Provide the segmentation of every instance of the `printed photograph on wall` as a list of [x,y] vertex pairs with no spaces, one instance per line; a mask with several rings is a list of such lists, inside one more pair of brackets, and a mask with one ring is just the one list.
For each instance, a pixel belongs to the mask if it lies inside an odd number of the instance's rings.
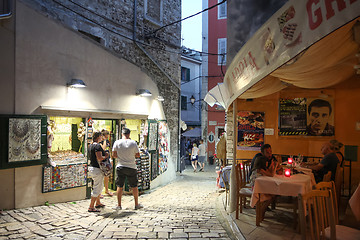
[[279,99],[279,129],[280,127],[279,135],[307,135],[306,126],[306,121],[307,117],[306,110],[306,98],[295,98],[291,99]]
[[265,113],[263,112],[241,111],[239,111],[237,115],[238,129],[238,135],[237,150],[244,150],[259,151],[261,147],[264,142],[264,125]]
[[26,161],[37,160],[41,159],[41,119],[35,119],[13,118],[9,118],[9,143],[8,156],[9,162],[17,162]]
[[333,136],[335,132],[334,127],[334,98],[307,98],[307,125],[306,129],[307,131],[307,135],[312,136]]
[[153,151],[157,149],[156,147],[157,143],[157,122],[151,122],[149,123],[149,127],[148,144],[148,151]]

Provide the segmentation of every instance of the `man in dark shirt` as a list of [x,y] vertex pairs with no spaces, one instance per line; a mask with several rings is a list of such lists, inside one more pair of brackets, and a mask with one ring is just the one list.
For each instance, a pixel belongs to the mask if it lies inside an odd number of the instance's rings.
[[[263,156],[266,157],[266,169],[267,167],[268,169],[272,162],[277,161],[275,157],[273,156],[271,146],[270,144],[264,144],[261,148],[261,152],[256,154],[252,160],[251,163],[250,175],[254,167],[255,160],[258,158]],[[281,169],[277,169],[278,172]],[[280,164],[279,167],[280,168],[281,168]]]
[[324,156],[320,163],[316,165],[310,166],[312,165],[307,165],[307,167],[313,170],[314,174],[315,180],[317,183],[322,181],[325,174],[327,174],[329,170],[330,171],[332,172],[331,179],[333,181],[335,181],[335,177],[337,166],[339,162],[337,156],[334,151],[334,146],[328,142],[324,143],[321,149],[321,151]]

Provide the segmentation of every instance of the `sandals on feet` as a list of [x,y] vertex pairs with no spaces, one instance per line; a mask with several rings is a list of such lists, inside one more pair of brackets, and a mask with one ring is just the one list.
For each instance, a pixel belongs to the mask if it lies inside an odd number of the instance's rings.
[[96,205],[95,208],[104,208],[106,206],[103,204],[98,204],[100,205]]
[[114,195],[112,192],[106,192],[107,195],[111,197]]
[[88,208],[88,212],[99,212],[101,211],[95,208]]

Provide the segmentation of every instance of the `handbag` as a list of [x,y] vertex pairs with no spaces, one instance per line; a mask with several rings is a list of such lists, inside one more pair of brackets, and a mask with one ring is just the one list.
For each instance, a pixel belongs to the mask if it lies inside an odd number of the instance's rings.
[[106,159],[101,162],[100,161],[99,167],[100,165],[100,170],[101,170],[104,176],[109,176],[112,172],[112,165],[110,161],[110,158],[108,158]]

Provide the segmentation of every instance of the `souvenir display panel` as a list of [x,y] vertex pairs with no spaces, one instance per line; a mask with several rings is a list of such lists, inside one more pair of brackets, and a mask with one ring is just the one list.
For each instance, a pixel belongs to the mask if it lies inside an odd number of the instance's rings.
[[166,171],[168,167],[169,146],[169,141],[168,136],[169,138],[168,131],[168,126],[166,122],[165,121],[161,121],[159,122],[158,131],[158,144],[159,164],[159,170],[160,174]]
[[146,190],[150,188],[150,164],[149,155],[146,153],[141,152],[140,158],[139,158],[136,160],[138,172],[138,182],[139,190]]
[[13,118],[9,118],[9,147],[8,152],[9,162],[29,161],[34,160],[39,160],[41,157],[41,149],[40,151],[41,143],[41,119],[29,119]]
[[76,164],[58,165],[54,167],[52,166],[47,166],[43,167],[43,186],[42,191],[43,193],[48,192],[66,189],[84,186],[86,185],[87,177],[86,178],[87,166],[85,163]]
[[0,169],[12,168],[43,164],[46,163],[47,157],[47,145],[46,136],[47,117],[44,115],[0,115],[0,165]]

